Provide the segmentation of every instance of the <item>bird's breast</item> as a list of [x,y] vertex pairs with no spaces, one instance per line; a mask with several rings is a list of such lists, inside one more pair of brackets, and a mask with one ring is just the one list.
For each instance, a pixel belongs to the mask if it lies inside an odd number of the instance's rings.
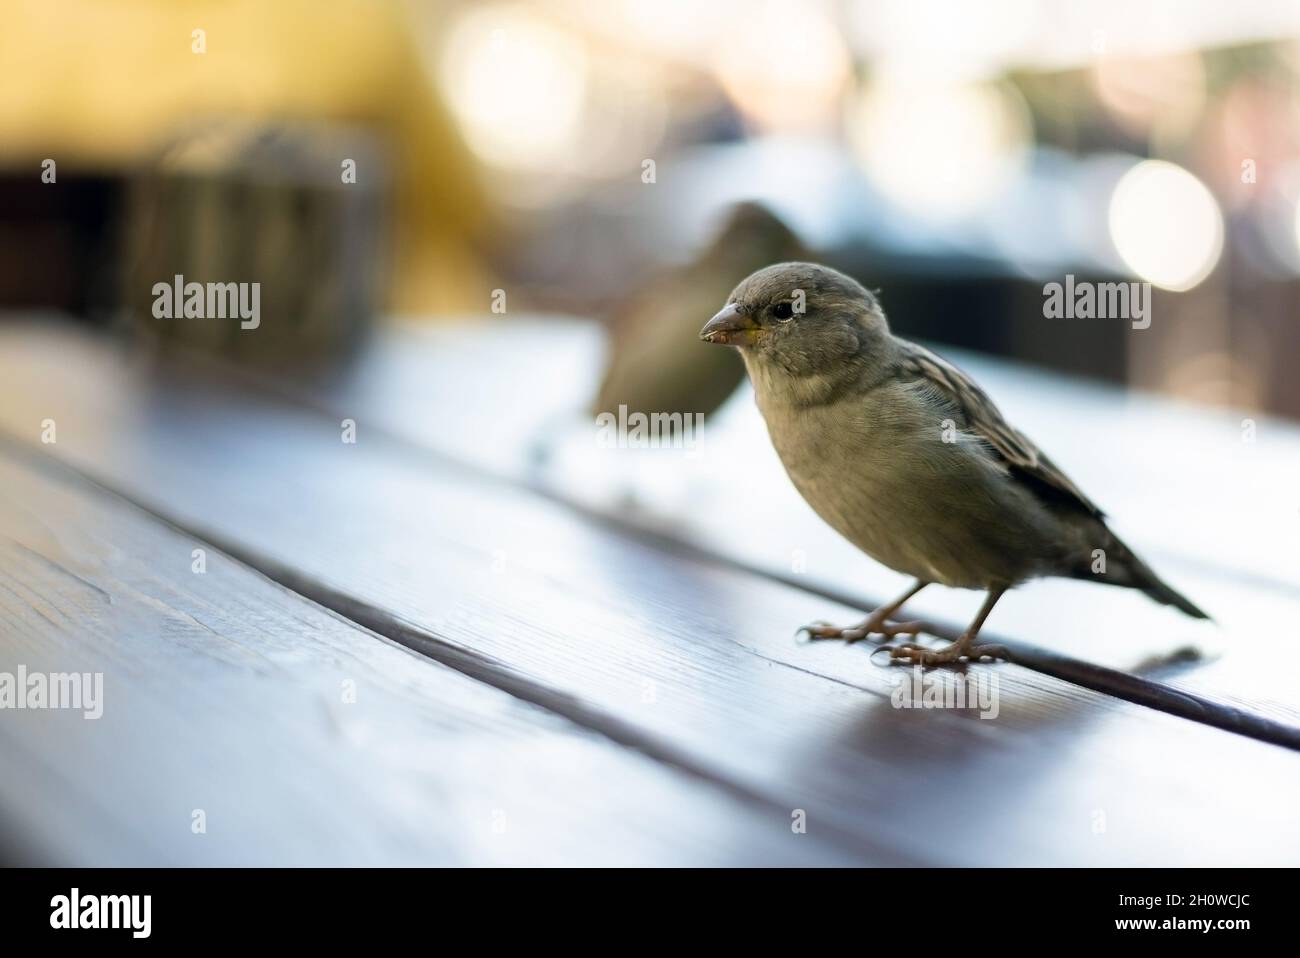
[[1026,536],[1011,502],[999,499],[1011,489],[982,450],[944,443],[939,420],[931,422],[924,412],[892,404],[887,412],[863,404],[861,400],[808,408],[760,403],[774,446],[796,488],[824,521],[876,561],[919,579],[975,589],[996,580],[1020,581],[1029,566],[1018,557]]
[[902,530],[890,519],[897,497],[901,466],[906,454],[900,454],[899,443],[905,439],[887,424],[868,422],[861,412],[838,405],[764,410],[773,444],[794,485],[821,518],[873,558],[897,569],[908,562],[898,546]]

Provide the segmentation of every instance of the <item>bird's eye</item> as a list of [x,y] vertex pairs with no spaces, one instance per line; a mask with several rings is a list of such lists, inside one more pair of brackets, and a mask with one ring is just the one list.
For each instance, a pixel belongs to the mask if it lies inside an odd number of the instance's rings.
[[794,314],[792,303],[786,302],[782,302],[776,304],[773,308],[773,313],[778,320],[787,321],[793,318]]

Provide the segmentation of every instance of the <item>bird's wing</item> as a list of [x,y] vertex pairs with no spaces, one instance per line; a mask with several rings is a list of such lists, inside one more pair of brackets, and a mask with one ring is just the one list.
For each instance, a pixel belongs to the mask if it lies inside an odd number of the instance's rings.
[[1105,515],[1062,471],[1025,436],[1008,424],[987,394],[959,369],[924,348],[907,342],[902,361],[905,375],[914,377],[938,393],[962,414],[966,429],[984,441],[1012,472],[1028,481],[1041,496],[1079,508],[1100,519]]

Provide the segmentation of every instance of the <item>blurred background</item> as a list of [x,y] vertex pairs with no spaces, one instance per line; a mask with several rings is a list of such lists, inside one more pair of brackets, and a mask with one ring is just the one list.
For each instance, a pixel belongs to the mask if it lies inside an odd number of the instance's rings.
[[[1289,833],[1259,796],[1293,794],[1259,741],[1214,750],[1207,777],[1201,737],[1053,687],[1008,676],[1004,730],[951,738],[886,706],[869,659],[791,640],[796,626],[900,593],[905,583],[820,522],[783,474],[733,351],[699,343],[697,333],[746,274],[775,261],[808,257],[842,269],[878,291],[895,329],[950,356],[1114,518],[1116,530],[1224,627],[1192,622],[1132,592],[1057,580],[1037,582],[997,608],[995,635],[1179,685],[1244,723],[1300,725],[1294,655],[1300,531],[1300,423],[1300,332],[1300,0],[0,0],[0,462],[12,507],[0,510],[1,656],[105,672],[131,690],[97,736],[25,712],[0,749],[33,774],[0,777],[0,813],[47,823],[32,844],[126,851],[128,861],[270,861],[285,848],[318,862],[336,838],[366,862],[471,852],[496,860],[528,826],[496,834],[497,789],[544,820],[563,853],[622,854],[602,829],[623,822],[646,844],[685,845],[676,821],[700,821],[705,843],[750,849],[734,821],[715,826],[689,805],[532,734],[485,698],[452,699],[414,679],[335,710],[337,683],[370,664],[293,607],[304,597],[609,740],[767,811],[833,796],[861,849],[892,828],[924,851],[914,860],[1144,862],[1207,858],[1197,834],[1214,834],[1214,862],[1285,859]],[[1045,291],[1075,281],[1151,283],[1151,320],[1045,317]],[[156,286],[259,283],[259,320],[158,315]],[[677,443],[602,446],[601,414],[625,408],[708,425]],[[935,588],[908,607],[928,620],[969,623],[980,596]],[[231,809],[202,845],[176,814],[211,784]],[[239,590],[217,591],[224,567],[251,566],[280,584],[263,609]],[[960,815],[945,807],[953,774],[970,781]],[[195,586],[193,561],[210,545],[212,574]],[[1096,808],[1112,817],[1109,845],[1096,828]]]
[[[640,338],[632,368],[722,385],[739,381],[739,364],[695,348],[694,334],[744,273],[774,259],[809,255],[879,287],[895,328],[905,334],[1205,402],[1300,416],[1300,380],[1289,368],[1300,344],[1300,5],[1290,0],[1102,0],[1095,2],[888,0],[536,0],[469,3],[398,0],[5,0],[0,18],[0,310],[53,310],[282,367],[350,354],[377,325],[394,320],[503,322],[547,313],[601,319],[613,328],[614,356],[598,406],[630,402],[700,412],[722,400],[710,394],[647,395],[618,368],[619,328],[657,326],[663,343]],[[192,281],[261,281],[261,329],[153,319],[151,286],[177,273]],[[1079,280],[1141,280],[1155,287],[1152,328],[1136,332],[1124,320],[1043,319],[1043,287],[1072,274]],[[731,367],[674,373],[677,350]]]

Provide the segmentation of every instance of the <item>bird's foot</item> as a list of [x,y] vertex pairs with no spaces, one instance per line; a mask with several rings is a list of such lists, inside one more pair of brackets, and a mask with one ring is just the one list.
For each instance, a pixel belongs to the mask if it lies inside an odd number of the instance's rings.
[[839,640],[850,644],[874,636],[880,636],[879,642],[901,635],[910,635],[915,639],[923,629],[922,622],[916,621],[892,622],[878,610],[856,626],[848,627],[837,627],[825,622],[820,621],[801,627],[795,635],[806,635],[809,641],[824,640]]
[[890,662],[898,661],[910,665],[918,665],[924,668],[940,665],[957,663],[964,659],[971,663],[987,658],[992,660],[1009,658],[1009,654],[1004,646],[990,644],[978,645],[974,643],[973,637],[964,635],[961,639],[939,649],[929,649],[913,642],[884,647],[880,651],[888,651]]

